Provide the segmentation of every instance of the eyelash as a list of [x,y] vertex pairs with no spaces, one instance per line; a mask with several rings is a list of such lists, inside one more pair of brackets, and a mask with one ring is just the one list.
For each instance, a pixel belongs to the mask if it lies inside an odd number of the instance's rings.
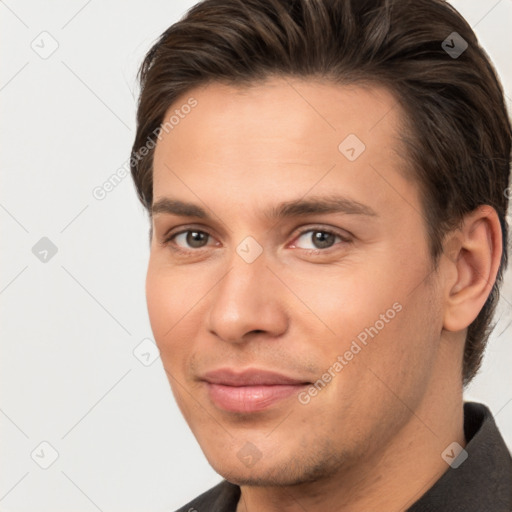
[[[191,256],[202,251],[205,247],[187,250],[173,243],[174,238],[181,234],[195,231],[211,237],[213,236],[205,230],[190,227],[187,229],[183,229],[177,232],[166,235],[161,243],[162,246],[169,246],[172,251],[183,256]],[[318,232],[325,233],[339,237],[344,245],[352,242],[349,238],[343,235],[339,232],[329,228],[325,228],[321,226],[314,226],[300,231],[294,238],[294,240],[309,232]],[[335,248],[333,246],[326,249],[300,249],[306,251],[310,254],[328,253]]]

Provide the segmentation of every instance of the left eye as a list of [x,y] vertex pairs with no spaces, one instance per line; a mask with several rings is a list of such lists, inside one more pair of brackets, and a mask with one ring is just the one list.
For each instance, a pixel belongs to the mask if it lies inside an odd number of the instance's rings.
[[[177,240],[181,237],[184,237],[185,244],[192,248],[198,249],[203,247],[207,244],[203,244],[203,242],[207,242],[209,234],[203,231],[197,230],[187,230],[173,235],[166,241]],[[183,247],[179,244],[176,244],[180,247]]]
[[329,230],[317,229],[310,229],[302,232],[296,240],[300,240],[302,237],[306,240],[310,240],[313,245],[312,247],[300,247],[308,250],[317,250],[328,249],[334,245],[336,237],[343,242],[349,241],[340,235],[334,232]]

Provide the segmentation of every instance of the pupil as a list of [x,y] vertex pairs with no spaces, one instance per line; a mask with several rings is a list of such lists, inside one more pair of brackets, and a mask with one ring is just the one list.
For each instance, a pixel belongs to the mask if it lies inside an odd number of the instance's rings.
[[[205,237],[205,233],[193,231],[190,231],[187,237],[187,242],[190,246],[195,247],[202,247],[201,243]],[[199,243],[198,245],[196,244]]]
[[316,243],[319,243],[320,247],[318,248],[324,248],[330,246],[329,242],[333,242],[332,241],[331,239],[335,236],[333,234],[319,231],[317,231],[316,233],[315,231],[314,239]]

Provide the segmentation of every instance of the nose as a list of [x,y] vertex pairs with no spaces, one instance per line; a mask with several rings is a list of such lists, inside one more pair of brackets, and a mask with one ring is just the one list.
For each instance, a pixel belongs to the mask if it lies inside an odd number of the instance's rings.
[[282,282],[275,276],[275,270],[270,270],[263,252],[254,262],[248,263],[237,254],[230,260],[231,265],[229,270],[215,288],[211,298],[208,326],[210,332],[228,343],[241,344],[256,336],[276,337],[287,331],[289,319],[288,318],[286,300],[291,300],[286,295],[286,289]]

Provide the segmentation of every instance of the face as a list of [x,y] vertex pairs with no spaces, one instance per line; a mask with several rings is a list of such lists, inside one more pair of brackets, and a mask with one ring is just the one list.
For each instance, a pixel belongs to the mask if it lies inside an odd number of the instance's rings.
[[154,160],[153,232],[146,290],[150,323],[177,403],[211,465],[217,472],[237,484],[288,484],[311,481],[376,456],[418,408],[429,389],[442,324],[417,184],[404,173],[408,163],[400,146],[400,111],[393,96],[384,89],[294,80],[275,79],[242,89],[216,83],[192,90],[172,105],[165,119],[192,98],[198,103],[157,143]]

